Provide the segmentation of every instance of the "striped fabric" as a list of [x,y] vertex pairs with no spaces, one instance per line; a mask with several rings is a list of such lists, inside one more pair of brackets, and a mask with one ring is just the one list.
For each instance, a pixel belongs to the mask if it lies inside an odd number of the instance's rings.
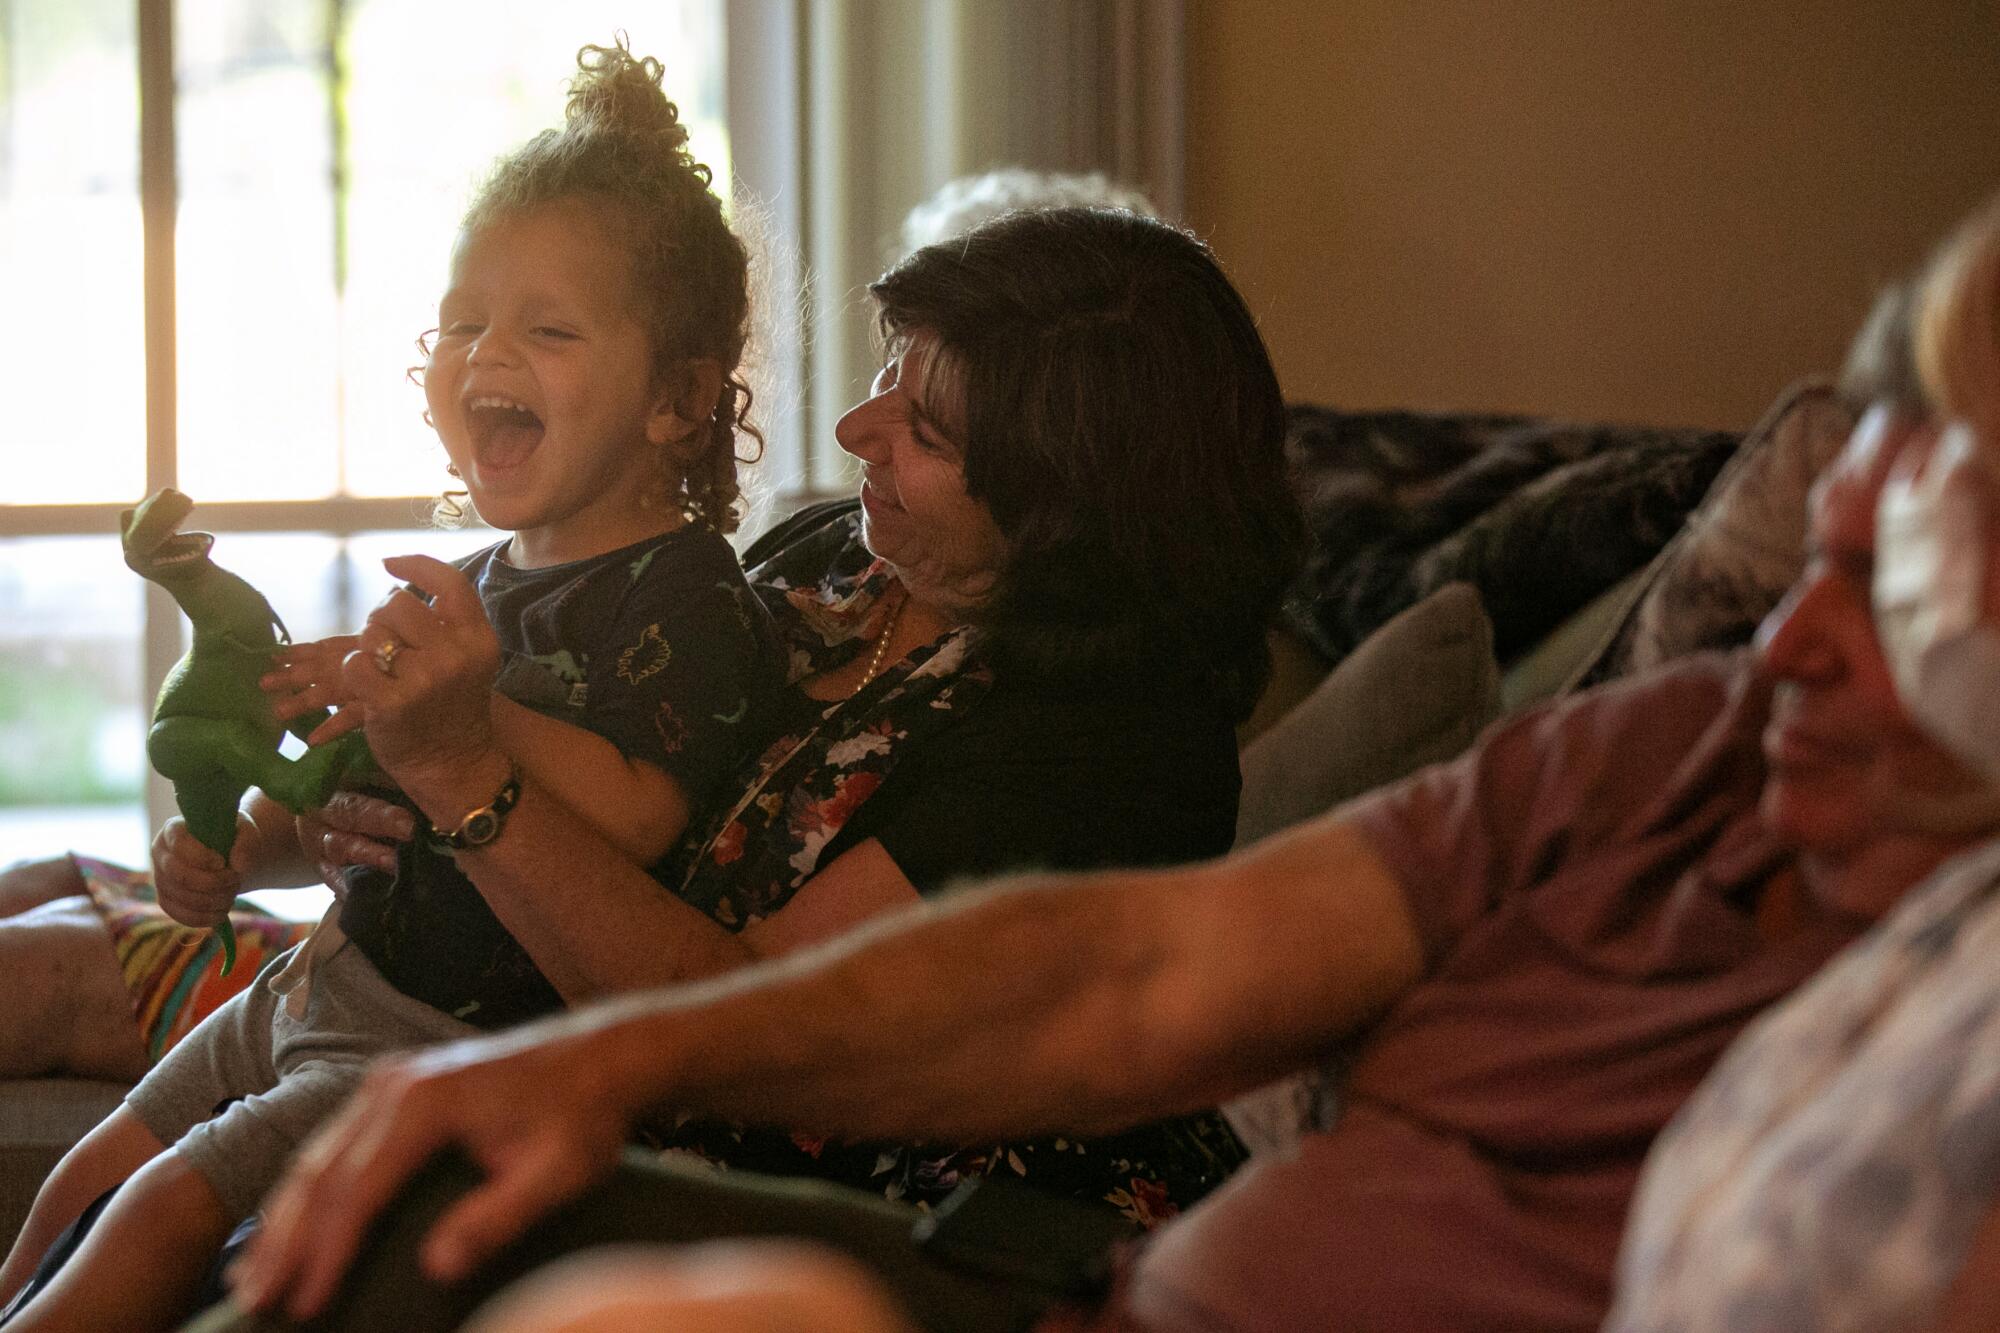
[[221,949],[214,932],[178,924],[156,905],[153,887],[147,873],[78,855],[71,856],[108,928],[122,974],[133,997],[134,1009],[150,1059],[156,1061],[210,1013],[248,985],[269,960],[306,937],[312,924],[288,922],[243,904],[231,915],[238,939],[238,961],[227,977],[220,975]]

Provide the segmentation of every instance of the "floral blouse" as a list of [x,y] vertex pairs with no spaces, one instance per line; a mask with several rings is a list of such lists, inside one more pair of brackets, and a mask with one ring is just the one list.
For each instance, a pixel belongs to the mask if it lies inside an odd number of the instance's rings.
[[1963,852],[1910,892],[1874,929],[1743,1034],[1656,1143],[1633,1206],[1619,1263],[1619,1301],[1605,1328],[1621,1333],[1775,1332],[1800,1329],[1871,1333],[1931,1327],[1982,1226],[2000,1200],[2000,881],[2000,840]]
[[[793,725],[760,754],[740,792],[682,845],[678,894],[733,931],[781,909],[818,870],[843,830],[913,749],[950,743],[948,736],[992,691],[994,671],[981,659],[977,631],[961,628],[889,668],[850,698],[829,704],[805,700]],[[1030,1142],[985,1144],[956,1150],[873,1143],[847,1143],[687,1118],[648,1129],[656,1147],[769,1174],[833,1179],[924,1207],[941,1200],[966,1177],[1004,1171],[1058,1194],[1103,1202],[1148,1228],[1198,1199],[1241,1163],[1245,1152],[1217,1114],[1175,1118],[1091,1142],[1055,1137]],[[892,574],[860,544],[858,516],[849,512],[798,525],[811,529],[750,570],[752,585],[769,605],[790,652],[792,684],[850,660],[872,641]],[[1022,865],[1048,864],[1046,850],[1023,847]]]

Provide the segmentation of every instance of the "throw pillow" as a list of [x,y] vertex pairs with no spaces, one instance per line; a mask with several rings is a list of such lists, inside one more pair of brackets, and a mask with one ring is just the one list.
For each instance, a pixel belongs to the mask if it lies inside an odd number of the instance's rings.
[[1639,598],[1651,584],[1651,563],[1626,576],[1551,631],[1543,640],[1506,667],[1500,683],[1500,712],[1506,715],[1564,693],[1581,668],[1597,658],[1608,633],[1626,621]]
[[1475,589],[1453,582],[1396,616],[1346,657],[1309,696],[1243,750],[1237,846],[1245,845],[1421,767],[1457,754],[1498,714],[1498,669],[1492,653],[1492,630]]
[[1827,382],[1805,381],[1787,390],[1750,435],[1678,536],[1654,563],[1651,582],[1628,616],[1572,682],[1573,687],[1642,671],[1690,652],[1744,645],[1803,571],[1807,496],[1815,477],[1842,448],[1855,423],[1855,414]]

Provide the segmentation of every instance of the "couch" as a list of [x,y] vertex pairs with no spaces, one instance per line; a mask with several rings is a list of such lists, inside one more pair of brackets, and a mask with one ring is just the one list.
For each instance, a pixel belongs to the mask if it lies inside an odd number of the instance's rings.
[[[1742,643],[1800,572],[1806,486],[1852,428],[1852,413],[1825,383],[1795,385],[1748,434],[1574,424],[1520,416],[1343,411],[1305,403],[1293,406],[1286,450],[1312,533],[1312,551],[1273,635],[1273,684],[1242,730],[1244,787],[1238,842],[1248,842],[1460,750],[1501,713],[1695,649]],[[0,1236],[11,1241],[42,1179],[69,1146],[120,1101],[121,1085],[74,1079],[0,1080]],[[1331,1115],[1323,1080],[1308,1071],[1233,1104],[1230,1117],[1253,1148],[1281,1142]]]

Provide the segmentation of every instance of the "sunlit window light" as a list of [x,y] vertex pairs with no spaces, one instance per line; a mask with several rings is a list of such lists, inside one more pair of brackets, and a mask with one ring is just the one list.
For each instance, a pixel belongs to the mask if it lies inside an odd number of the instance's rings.
[[[723,0],[659,0],[643,7],[592,0],[184,0],[172,6],[178,207],[175,229],[176,484],[202,503],[309,501],[344,535],[219,531],[216,560],[257,580],[298,637],[349,629],[389,584],[379,558],[410,549],[451,557],[493,538],[422,527],[422,504],[449,482],[407,372],[433,315],[467,193],[498,154],[558,120],[578,47],[627,31],[632,50],[660,58],[700,158],[730,179],[723,111]],[[139,194],[138,9],[130,0],[0,0],[0,295],[10,411],[0,431],[0,862],[67,848],[141,862],[151,833],[142,803],[147,696],[142,592],[108,531],[9,525],[9,506],[130,505],[148,488],[143,235]],[[342,502],[409,496],[407,530],[355,534]]]

